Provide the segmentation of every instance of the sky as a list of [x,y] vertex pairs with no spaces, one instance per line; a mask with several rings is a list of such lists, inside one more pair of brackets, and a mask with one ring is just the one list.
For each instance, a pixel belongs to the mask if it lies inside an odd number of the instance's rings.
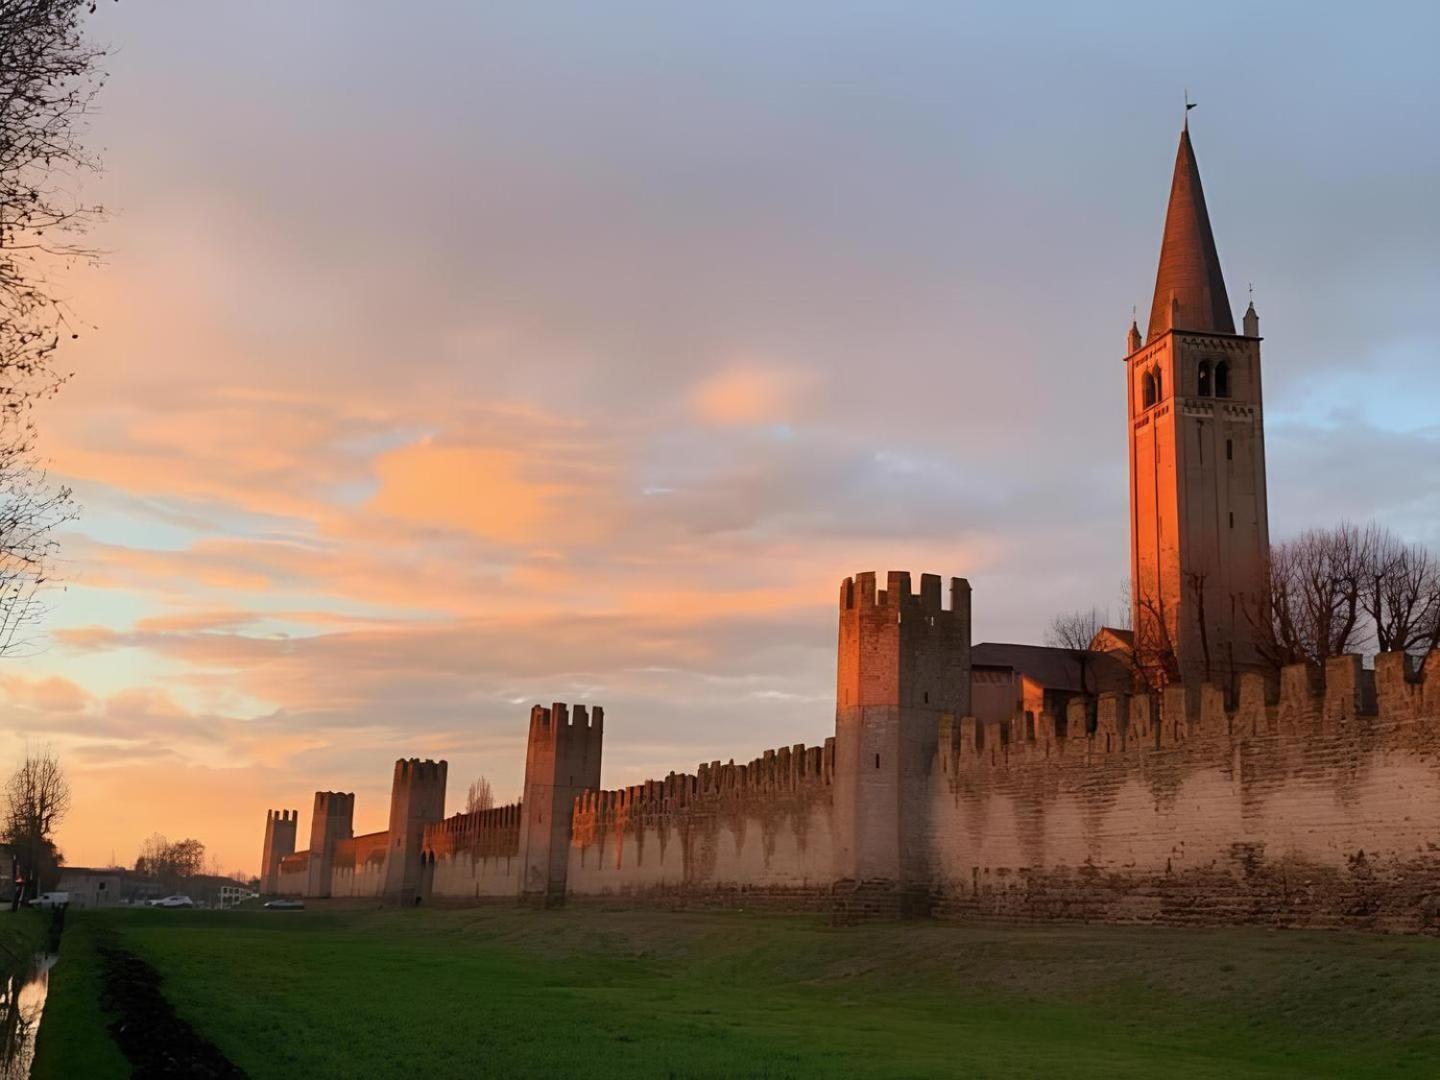
[[72,865],[129,864],[150,832],[201,838],[222,870],[257,870],[266,808],[309,808],[315,789],[355,790],[357,833],[385,827],[391,764],[401,755],[448,759],[451,813],[481,773],[505,802],[519,795],[529,705],[560,700],[605,706],[607,788],[825,736],[833,729],[834,602],[843,576],[866,569],[966,575],[974,586],[975,640],[1039,641],[1057,611],[1115,604],[1128,562],[1122,352],[1133,309],[1149,304],[1184,95],[1236,320],[1251,287],[1262,327],[1272,534],[1374,517],[1414,540],[1440,545],[1440,236],[1435,5],[1155,4],[483,4],[253,0],[249,3],[103,4],[91,22],[110,72],[89,137],[105,166],[83,189],[110,211],[89,238],[107,253],[62,284],[86,330],[63,356],[75,379],[41,414],[44,456],[84,509],[67,531],[43,642],[0,667],[0,759],[48,743],[70,773],[75,805],[58,838]]

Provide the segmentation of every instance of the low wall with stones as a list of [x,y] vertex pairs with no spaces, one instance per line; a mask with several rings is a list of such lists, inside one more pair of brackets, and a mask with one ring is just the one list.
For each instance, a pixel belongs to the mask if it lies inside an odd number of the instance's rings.
[[1422,666],[1400,655],[1381,655],[1373,672],[1364,670],[1358,657],[1335,658],[1322,672],[1301,666],[1285,670],[1277,687],[1253,676],[1243,678],[1234,710],[1216,687],[1168,688],[1162,696],[1107,694],[1094,701],[1072,701],[1065,717],[1041,715],[1033,731],[977,727],[972,719],[943,724],[932,788],[931,839],[936,914],[1183,923],[1258,923],[1420,929],[1440,920],[1440,656],[1438,651]]
[[746,765],[713,763],[700,765],[695,774],[677,774],[620,790],[586,792],[575,802],[566,882],[569,895],[666,899],[675,901],[813,906],[833,882],[832,811],[834,739],[819,747],[794,746],[768,752]]

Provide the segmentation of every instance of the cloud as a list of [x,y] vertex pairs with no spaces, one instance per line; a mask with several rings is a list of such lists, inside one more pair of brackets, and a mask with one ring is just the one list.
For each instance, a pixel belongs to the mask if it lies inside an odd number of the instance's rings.
[[417,526],[462,530],[486,539],[512,544],[542,543],[564,528],[570,541],[580,538],[568,530],[578,528],[588,535],[598,523],[591,515],[565,514],[566,508],[598,504],[590,490],[577,484],[539,478],[535,465],[523,451],[505,448],[446,445],[428,441],[387,452],[373,464],[380,486],[368,508],[378,514],[398,518]]
[[233,630],[252,623],[259,617],[254,611],[223,610],[219,611],[201,611],[175,612],[142,618],[136,624],[136,630],[151,632]]
[[690,408],[696,419],[705,424],[722,427],[742,425],[775,424],[794,419],[801,395],[815,382],[812,374],[794,370],[741,362],[707,376],[694,386],[690,395]]
[[70,714],[83,711],[92,700],[92,695],[78,684],[67,678],[56,676],[32,679],[17,675],[9,675],[0,680],[0,688],[11,702],[42,712],[54,714]]

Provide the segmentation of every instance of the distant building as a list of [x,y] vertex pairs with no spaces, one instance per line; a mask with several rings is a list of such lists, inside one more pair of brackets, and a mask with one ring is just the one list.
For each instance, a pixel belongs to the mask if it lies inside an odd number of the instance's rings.
[[241,885],[232,878],[213,875],[200,875],[179,881],[163,881],[128,869],[115,867],[106,868],[62,867],[57,890],[70,893],[72,905],[85,908],[95,908],[144,903],[149,900],[176,893],[187,895],[198,903],[218,906],[224,889]]
[[69,893],[72,906],[79,908],[97,908],[118,906],[125,897],[127,871],[119,868],[99,868],[65,867],[61,872],[57,890]]
[[1130,690],[1132,675],[1129,653],[1100,648],[1098,636],[1090,651],[1004,643],[978,643],[971,649],[971,698],[973,714],[982,725],[991,726],[1016,721],[1018,733],[1033,732],[1037,717],[1046,712],[1063,715],[1067,702],[1076,695]]

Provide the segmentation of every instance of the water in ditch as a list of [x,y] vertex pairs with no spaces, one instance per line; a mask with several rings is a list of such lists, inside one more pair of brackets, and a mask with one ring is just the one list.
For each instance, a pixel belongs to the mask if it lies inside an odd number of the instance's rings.
[[29,1077],[35,1051],[35,1043],[48,992],[49,972],[56,959],[56,953],[46,952],[36,954],[20,973],[6,977],[0,990],[0,1080],[24,1080]]

